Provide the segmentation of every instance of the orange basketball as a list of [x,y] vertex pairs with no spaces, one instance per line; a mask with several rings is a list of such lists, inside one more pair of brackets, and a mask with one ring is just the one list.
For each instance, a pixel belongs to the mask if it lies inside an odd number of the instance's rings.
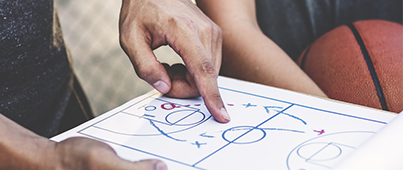
[[320,37],[313,44],[306,48],[297,61],[298,64],[325,93],[330,98],[394,112],[399,112],[403,110],[403,26],[397,23],[380,20],[363,20],[338,27]]

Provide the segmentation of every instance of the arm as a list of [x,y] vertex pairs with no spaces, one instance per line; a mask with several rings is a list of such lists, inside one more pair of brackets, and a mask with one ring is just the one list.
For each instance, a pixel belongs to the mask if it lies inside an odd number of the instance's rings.
[[254,0],[222,0],[218,1],[212,0],[198,0],[197,4],[210,18],[222,28],[223,32],[223,61],[221,69],[221,74],[232,77],[268,85],[319,96],[327,97],[320,89],[295,63],[286,53],[271,40],[262,33],[257,23]]
[[54,142],[39,136],[27,130],[0,114],[0,169],[41,169],[45,170],[64,169],[72,169],[76,170],[83,169],[125,169],[148,170],[157,169],[157,165],[161,168],[166,168],[162,162],[155,160],[147,160],[134,163],[119,158],[114,151],[109,145],[91,139],[83,138],[71,138],[59,143]]
[[[216,25],[206,16],[200,10],[196,5],[189,0],[123,0],[120,16],[120,42],[123,49],[129,57],[138,76],[147,82],[162,93],[172,97],[186,98],[202,96],[207,107],[211,114],[217,121],[225,123],[231,121],[225,108],[218,89],[217,78],[221,63],[221,52],[222,36],[221,29]],[[162,45],[169,45],[174,51],[180,55],[186,66],[180,65],[169,66],[161,63],[157,60],[152,51]]]

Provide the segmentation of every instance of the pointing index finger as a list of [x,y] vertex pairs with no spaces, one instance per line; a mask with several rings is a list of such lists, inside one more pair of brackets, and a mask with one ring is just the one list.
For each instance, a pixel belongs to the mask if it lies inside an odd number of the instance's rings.
[[221,55],[222,33],[220,28],[210,20],[200,11],[199,12],[200,18],[182,18],[181,20],[184,24],[179,26],[177,31],[171,32],[171,34],[167,36],[168,44],[182,57],[187,69],[195,82],[200,94],[203,98],[207,108],[211,114],[218,122],[225,123],[229,122],[230,118],[225,108],[218,88],[217,79],[221,63]]
[[209,110],[212,115],[218,122],[225,123],[229,122],[230,120],[229,114],[227,112],[218,89],[217,79],[215,78],[209,78],[201,77],[199,78],[195,78],[196,83],[198,86],[200,93],[203,98],[208,110]]
[[195,81],[198,88],[200,94],[203,98],[208,110],[209,110],[212,115],[218,122],[225,123],[229,122],[230,118],[223,103],[218,87],[217,80],[218,75],[218,71],[214,65],[212,61],[212,57],[208,55],[208,54],[201,42],[196,42],[191,45],[192,49],[188,46],[181,50],[180,54],[184,60],[185,64]]

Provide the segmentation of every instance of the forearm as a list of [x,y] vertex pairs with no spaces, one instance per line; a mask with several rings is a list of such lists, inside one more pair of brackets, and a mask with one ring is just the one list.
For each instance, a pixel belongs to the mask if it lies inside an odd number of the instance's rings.
[[15,123],[4,116],[0,113],[0,169],[54,169],[51,164],[54,163],[52,156],[51,157],[49,153],[49,148],[55,145],[54,143],[45,138],[39,136]]
[[287,54],[272,41],[268,38],[257,28],[253,25],[248,23],[239,24],[233,23],[232,26],[222,26],[224,34],[223,51],[223,61],[221,74],[228,76],[277,87],[324,97],[327,97],[319,88],[295,63]]
[[198,5],[214,22],[220,26],[223,31],[223,60],[220,74],[259,83],[296,91],[324,97],[326,96],[319,88],[295,63],[288,55],[271,40],[261,32],[256,19],[255,5],[253,0],[239,0],[235,1],[229,0],[222,0],[218,1],[212,0],[199,0]]

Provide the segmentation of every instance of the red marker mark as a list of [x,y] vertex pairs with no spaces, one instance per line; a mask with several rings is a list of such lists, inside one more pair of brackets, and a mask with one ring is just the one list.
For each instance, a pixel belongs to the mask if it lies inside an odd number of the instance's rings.
[[234,104],[226,104],[229,106],[234,106]]
[[313,130],[313,131],[318,133],[318,135],[320,135],[326,132],[322,129],[321,131]]
[[189,107],[190,105],[191,104],[187,105],[183,105],[186,107]]
[[171,110],[175,108],[177,108],[179,107],[172,103],[165,103],[161,105],[161,108],[165,110]]
[[195,104],[195,106],[200,106],[202,104]]

